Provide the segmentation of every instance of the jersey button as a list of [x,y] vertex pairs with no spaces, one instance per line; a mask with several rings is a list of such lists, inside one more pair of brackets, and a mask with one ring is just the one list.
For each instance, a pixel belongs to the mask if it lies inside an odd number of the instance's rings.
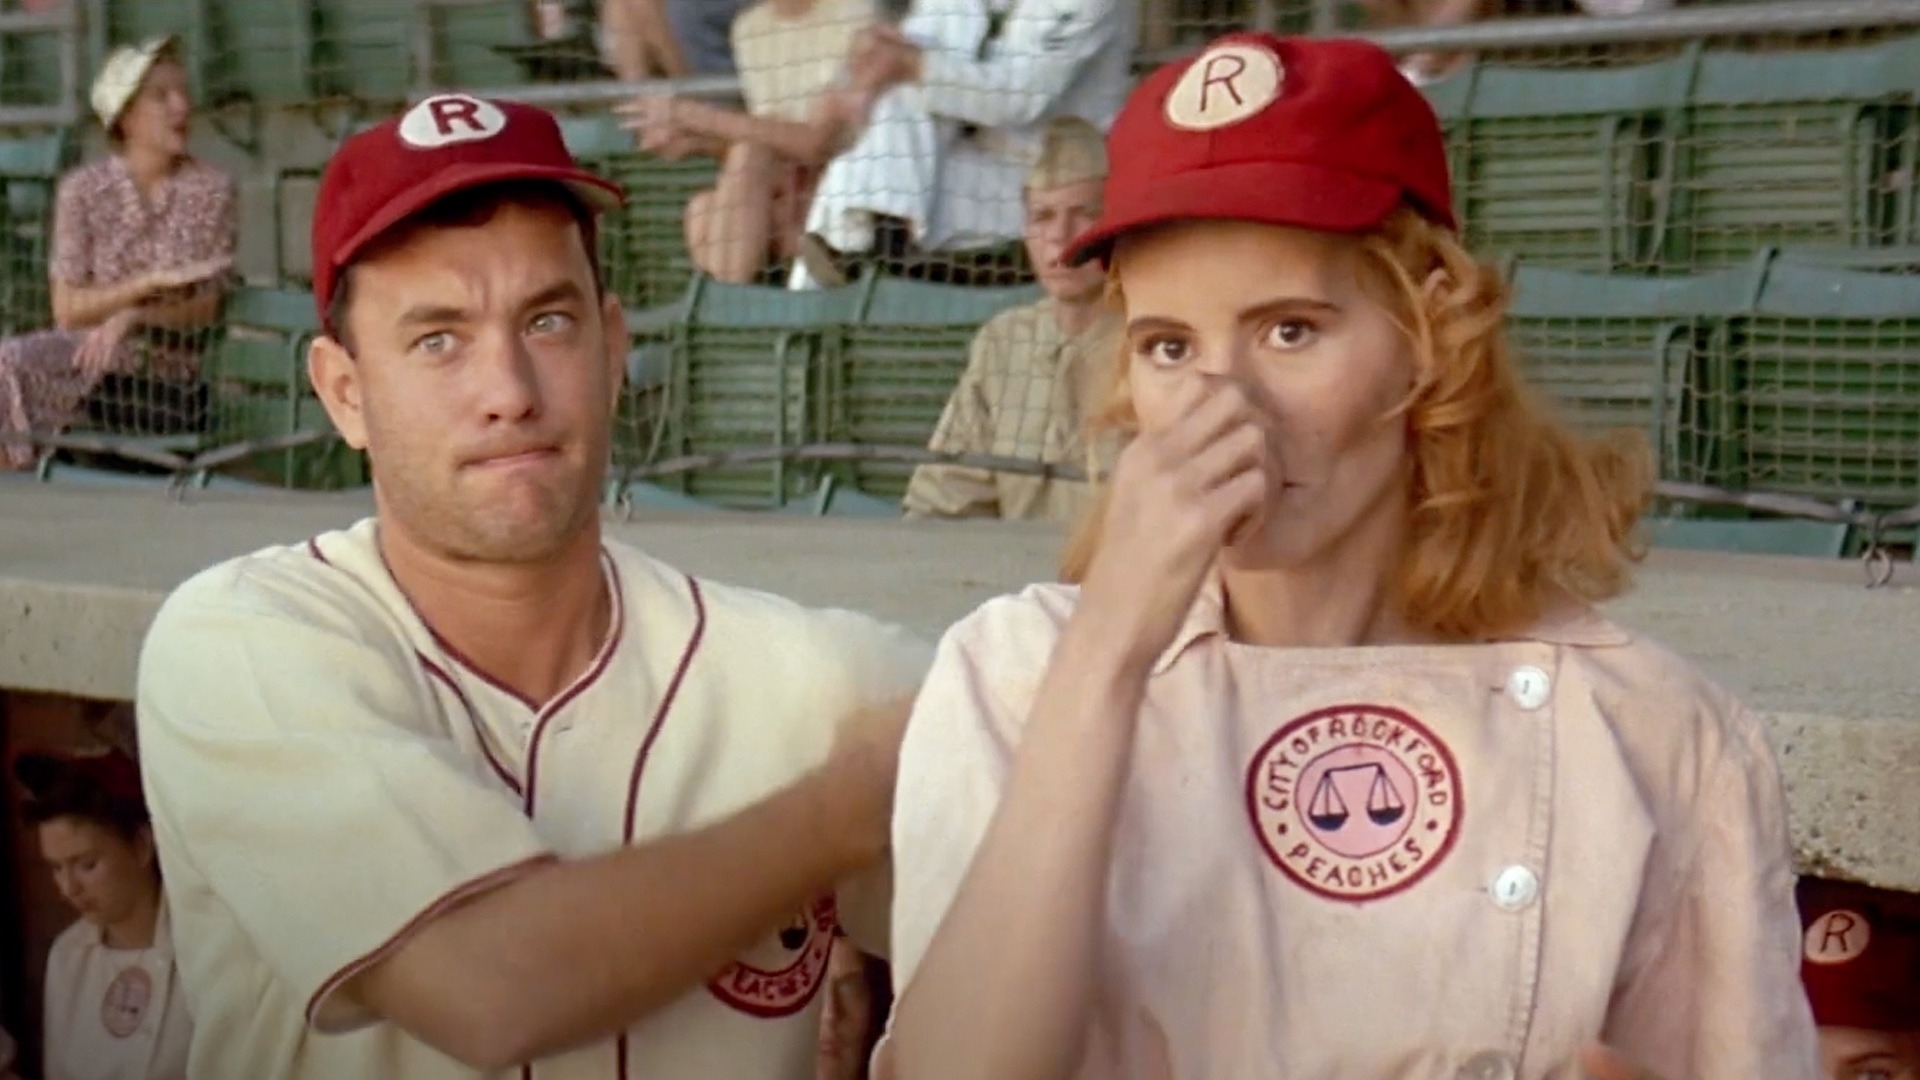
[[1526,665],[1513,669],[1508,678],[1506,688],[1510,697],[1521,709],[1529,711],[1537,710],[1546,704],[1551,694],[1551,682],[1546,672],[1537,666]]
[[1492,882],[1491,895],[1496,905],[1504,911],[1515,912],[1525,909],[1537,899],[1539,888],[1538,879],[1534,872],[1522,865],[1512,865],[1502,870]]
[[1456,1073],[1457,1080],[1514,1080],[1516,1073],[1514,1063],[1508,1055],[1495,1051],[1483,1051],[1468,1059]]

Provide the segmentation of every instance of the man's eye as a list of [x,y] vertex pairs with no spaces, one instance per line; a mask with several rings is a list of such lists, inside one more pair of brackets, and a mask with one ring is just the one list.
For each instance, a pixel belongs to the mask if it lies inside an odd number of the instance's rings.
[[424,335],[416,340],[413,345],[413,350],[426,353],[430,355],[440,355],[450,351],[454,343],[453,335],[449,332],[440,331]]
[[571,328],[574,324],[572,317],[566,313],[558,312],[547,312],[535,317],[530,324],[531,331],[538,334],[559,333]]

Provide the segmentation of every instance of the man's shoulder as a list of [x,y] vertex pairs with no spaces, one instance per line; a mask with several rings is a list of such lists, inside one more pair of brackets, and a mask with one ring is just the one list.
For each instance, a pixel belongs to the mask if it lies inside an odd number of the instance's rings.
[[378,603],[356,565],[379,560],[371,538],[370,521],[349,529],[325,534],[300,542],[275,545],[224,560],[200,571],[172,590],[162,603],[148,638],[185,632],[210,619],[228,625],[290,619],[305,626],[335,624],[362,629]]
[[769,665],[866,668],[875,662],[885,667],[923,667],[931,657],[931,645],[915,632],[869,614],[845,608],[809,604],[775,592],[688,573],[628,545],[610,540],[606,546],[619,572],[627,603],[637,612],[690,617],[704,624],[702,632],[724,654],[755,657]]

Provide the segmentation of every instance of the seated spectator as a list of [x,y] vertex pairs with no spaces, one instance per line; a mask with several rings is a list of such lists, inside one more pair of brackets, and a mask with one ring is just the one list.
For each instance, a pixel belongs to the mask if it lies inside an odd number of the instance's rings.
[[754,0],[604,0],[600,14],[601,51],[607,65],[624,81],[635,82],[649,79],[734,74],[735,64],[728,37],[733,20]]
[[112,52],[91,90],[91,103],[114,148],[109,158],[71,171],[58,184],[48,272],[56,328],[0,341],[0,467],[26,468],[36,460],[28,435],[59,432],[81,416],[85,402],[129,398],[141,428],[193,423],[192,418],[153,415],[155,403],[192,401],[199,356],[193,334],[217,322],[235,245],[235,190],[231,177],[191,157],[186,146],[191,107],[185,70],[177,57],[177,38],[163,37]]
[[872,19],[872,0],[763,0],[735,20],[732,36],[746,112],[687,98],[648,98],[625,109],[644,149],[668,157],[705,152],[724,161],[715,187],[692,200],[686,210],[686,240],[695,265],[718,280],[744,284],[791,263],[818,175],[871,104],[871,95],[852,94],[839,82],[854,35]]
[[118,750],[89,755],[25,754],[15,764],[14,773],[26,792],[25,814],[60,893],[81,917],[55,940],[48,958],[45,989],[44,1070],[47,1080],[185,1080],[192,1026],[174,959],[152,831],[136,763]]
[[[1106,274],[1096,262],[1067,266],[1060,259],[1070,241],[1100,217],[1106,158],[1101,132],[1083,119],[1061,117],[1048,125],[1040,156],[1025,184],[1025,242],[1046,297],[1036,303],[1006,311],[989,321],[975,338],[968,365],[929,443],[935,451],[1012,457],[1055,464],[1089,465],[1082,436],[1087,412],[1099,408],[1113,379],[1120,344],[1119,321],[1105,305]],[[908,517],[985,517],[1071,521],[1090,500],[1088,484],[991,470],[962,464],[930,464],[915,469],[902,503]]]
[[1858,885],[1804,878],[1797,888],[1804,933],[1802,975],[1819,1033],[1824,1080],[1913,1080],[1920,1077],[1920,903],[1910,897]]
[[1027,280],[1020,243],[1023,213],[1019,193],[1049,117],[1078,115],[1105,129],[1127,93],[1136,4],[1117,0],[923,0],[896,26],[881,21],[859,33],[847,65],[854,84],[883,90],[855,144],[826,167],[808,214],[794,286],[839,285],[869,262],[897,275],[963,283],[999,284]]

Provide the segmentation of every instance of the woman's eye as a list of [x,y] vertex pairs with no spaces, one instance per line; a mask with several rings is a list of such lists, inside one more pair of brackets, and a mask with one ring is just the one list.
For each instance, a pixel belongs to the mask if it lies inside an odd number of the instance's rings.
[[1303,320],[1290,319],[1277,322],[1269,328],[1267,336],[1269,346],[1280,349],[1297,349],[1311,343],[1315,338],[1317,331],[1313,325]]
[[1188,343],[1183,339],[1167,337],[1147,339],[1138,346],[1138,353],[1153,363],[1165,366],[1177,365],[1186,361],[1189,357]]

